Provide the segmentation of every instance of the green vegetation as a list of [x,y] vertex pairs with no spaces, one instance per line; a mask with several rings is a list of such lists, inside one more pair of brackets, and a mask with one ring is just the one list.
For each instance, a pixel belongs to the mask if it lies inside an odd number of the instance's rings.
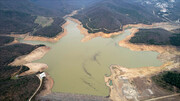
[[[44,17],[40,16],[36,17],[37,16],[32,16],[29,14],[24,13],[20,12],[12,11],[0,10],[0,22],[2,25],[0,27],[0,34],[12,34],[10,33],[17,34],[24,34],[29,32],[33,33],[30,35],[39,36],[50,37],[54,37],[58,34],[64,30],[60,27],[65,23],[65,20],[62,18],[58,18]],[[5,41],[1,40],[2,42],[2,44],[4,44],[3,42]]]
[[[176,92],[180,92],[180,73],[179,72],[171,71],[167,71],[163,72],[159,74],[152,77],[152,80],[158,85],[165,89],[175,92],[178,91]],[[175,87],[178,89],[173,88]]]
[[14,38],[12,37],[4,36],[0,36],[0,46],[2,46],[2,45],[10,43],[14,41]]
[[36,31],[31,35],[36,36],[51,37],[54,37],[58,34],[63,31],[62,27],[61,27],[65,22],[65,20],[61,18],[54,18],[53,17],[54,21],[51,25],[52,26],[47,26],[42,28],[42,27],[38,29],[36,30],[38,31]]
[[109,81],[109,82],[110,87],[111,86],[113,85],[112,80]]
[[167,45],[180,46],[180,34],[173,33],[163,29],[156,28],[154,29],[140,29],[140,31],[134,34],[136,35],[129,40],[132,43],[141,44],[156,45]]
[[42,26],[43,27],[49,26],[55,21],[50,17],[48,17],[38,16],[35,21],[35,23],[36,23]]

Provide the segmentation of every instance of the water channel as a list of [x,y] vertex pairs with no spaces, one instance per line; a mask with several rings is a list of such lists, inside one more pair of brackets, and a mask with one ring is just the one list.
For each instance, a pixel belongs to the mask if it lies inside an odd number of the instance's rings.
[[149,51],[132,51],[126,48],[120,47],[118,44],[119,41],[123,39],[130,34],[130,30],[127,29],[124,33],[119,35],[112,38],[107,38],[97,37],[89,41],[85,42],[80,42],[84,35],[82,35],[77,27],[77,23],[67,19],[70,23],[65,27],[68,31],[67,35],[55,43],[44,42],[38,41],[25,41],[21,40],[22,43],[40,44],[44,44],[52,48],[42,59],[34,62],[39,62],[48,64],[49,67],[47,71],[51,76],[54,80],[53,92],[64,92],[71,93],[86,94],[102,96],[107,96],[109,93],[109,88],[105,85],[104,78],[105,75],[110,75],[109,65],[114,64],[118,64],[125,67],[130,68],[134,68],[150,66],[159,66],[162,64],[157,58],[158,53]]

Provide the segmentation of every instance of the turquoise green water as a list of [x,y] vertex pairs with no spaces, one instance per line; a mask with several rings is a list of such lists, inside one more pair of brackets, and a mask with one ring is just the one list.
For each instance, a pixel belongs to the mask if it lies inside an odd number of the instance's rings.
[[109,81],[109,82],[110,87],[111,86],[113,85],[112,80]]
[[110,75],[109,65],[114,64],[118,64],[130,68],[134,68],[148,66],[159,66],[162,64],[157,58],[158,53],[149,51],[147,52],[142,51],[140,52],[132,51],[126,48],[120,47],[118,44],[119,41],[123,39],[131,33],[128,29],[122,34],[112,38],[104,38],[98,37],[91,40],[87,42],[81,42],[81,40],[84,36],[82,35],[77,27],[77,23],[69,20],[70,24],[65,27],[69,33],[61,39],[56,43],[43,42],[37,41],[25,41],[21,40],[21,42],[29,43],[34,44],[44,44],[52,48],[42,59],[35,62],[39,62],[48,64],[49,68],[47,71],[51,76],[54,80],[55,83],[53,88],[53,92],[64,92],[73,93],[86,94],[103,96],[107,96],[109,93],[109,88],[105,86],[104,77],[105,74]]

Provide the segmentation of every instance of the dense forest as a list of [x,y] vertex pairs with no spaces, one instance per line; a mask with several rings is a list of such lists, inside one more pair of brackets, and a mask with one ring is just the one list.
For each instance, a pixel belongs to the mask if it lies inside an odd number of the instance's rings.
[[[118,31],[122,30],[123,26],[129,24],[138,24],[136,23],[151,24],[157,22],[161,22],[166,21],[175,22],[179,19],[180,15],[180,9],[179,7],[180,1],[170,2],[170,0],[145,0],[147,1],[139,0],[104,0],[91,6],[87,7],[81,11],[76,15],[73,17],[81,21],[84,27],[91,33],[99,32],[101,31],[107,33],[115,32]],[[162,7],[167,11],[164,12],[162,11]]]
[[[8,45],[8,43],[14,42],[15,38],[7,36],[5,35],[8,34],[21,34],[30,33],[30,35],[48,37],[53,37],[63,31],[64,30],[60,27],[66,22],[63,18],[65,15],[71,13],[73,10],[78,9],[86,5],[87,5],[91,4],[99,0],[87,0],[89,1],[79,0],[78,2],[73,0],[0,0],[0,24],[1,22],[0,29],[0,84],[0,91],[1,89],[0,96],[0,100],[3,101],[24,101],[29,99],[33,94],[39,85],[39,80],[36,75],[37,74],[22,76],[23,77],[16,76],[26,71],[30,69],[29,68],[25,66],[9,66],[8,64],[12,62],[15,59],[20,56],[28,54],[38,47],[45,46],[43,45],[39,45],[19,44],[21,43]],[[39,18],[38,17],[50,18],[54,21],[52,23],[45,26],[43,26],[35,21]],[[43,82],[41,87],[37,94],[40,93],[41,90],[45,89],[45,80],[47,79],[43,79]]]
[[[166,71],[164,72],[163,72],[159,74],[152,77],[152,80],[158,85],[164,88],[165,89],[167,89],[174,92],[180,92],[180,73],[175,71]],[[178,89],[173,88],[175,87]]]
[[[0,24],[1,22],[0,30],[0,34],[24,34],[28,32],[33,33],[32,35],[49,37],[53,37],[55,36],[62,31],[61,25],[66,21],[63,18],[65,15],[71,13],[73,10],[78,9],[79,9],[85,5],[95,2],[95,0],[90,0],[85,2],[84,0],[77,1],[71,0],[1,0],[0,3]],[[51,26],[48,26],[44,28],[39,27],[39,25],[34,21],[36,20],[38,16],[52,17],[55,21]],[[37,29],[37,30],[34,34],[34,30]]]
[[135,36],[133,37],[129,40],[131,43],[142,44],[157,45],[167,45],[180,46],[180,33],[175,33],[162,29],[156,28],[154,29],[140,29],[139,32],[135,33]]
[[50,26],[42,27],[38,28],[37,31],[33,32],[32,35],[35,36],[51,37],[54,37],[58,34],[63,31],[62,27],[61,27],[65,22],[65,20],[61,18],[54,18],[53,17],[54,21]]
[[28,54],[34,50],[35,49],[43,45],[37,45],[35,46],[27,44],[12,44],[14,45],[2,46],[0,48],[0,66],[7,65],[10,63],[16,58],[20,56]]
[[37,76],[35,75],[29,75],[27,76],[19,77],[15,79],[9,79],[2,82],[0,82],[0,91],[1,89],[0,96],[0,100],[3,101],[22,101],[27,100],[31,97],[38,87],[40,83],[38,82],[40,82]]
[[[32,35],[49,37],[53,37],[55,36],[62,31],[63,31],[61,27],[60,26],[66,21],[62,18],[66,15],[70,13],[74,10],[79,9],[83,7],[94,3],[99,1],[101,0],[90,0],[86,1],[82,0],[74,1],[76,0],[1,0],[0,3],[0,24],[1,22],[0,30],[0,34],[24,34],[28,32],[33,33]],[[48,26],[44,28],[38,27],[38,25],[35,21],[37,17],[38,16],[51,17],[55,19],[53,20],[57,20],[50,26]],[[34,34],[34,29],[35,31],[37,28],[37,30]]]
[[29,53],[35,49],[44,45],[34,45],[36,46],[25,44],[11,44],[13,45],[8,45],[0,46],[0,86],[1,93],[0,91],[0,100],[3,101],[12,101],[28,100],[29,98],[35,91],[39,85],[39,80],[35,74],[33,75],[29,75],[21,77],[16,76],[18,75],[28,70],[29,70],[29,68],[25,66],[9,66],[8,64],[10,63],[16,58],[20,56],[25,55]]
[[4,10],[0,10],[0,24],[1,22],[0,30],[0,34],[10,34],[12,33],[17,34],[15,33],[20,34],[22,34],[33,31],[33,29],[38,25],[34,23],[34,21],[36,18],[36,16],[31,16],[30,14],[14,11]]
[[[4,65],[6,66],[0,66],[0,82],[2,82],[6,80],[9,80],[15,76],[20,74],[28,70],[29,70],[29,68],[25,66],[10,66]],[[17,72],[18,71],[20,72]]]
[[[33,16],[29,14],[15,11],[0,10],[0,22],[2,25],[0,27],[0,34],[25,34],[29,32],[33,34],[30,35],[40,36],[51,37],[57,36],[56,35],[63,31],[61,27],[65,22],[66,21],[62,18],[58,17],[51,18],[55,21],[49,26],[43,27],[42,28],[39,24],[35,23],[35,21],[37,18],[37,16]],[[36,30],[34,33],[35,28]]]
[[[79,14],[74,16],[76,18],[80,20],[85,28],[86,28],[92,33],[101,31],[107,33],[113,32],[121,30],[124,25],[131,24],[143,23],[146,24],[151,24],[154,22],[160,22],[163,20],[152,14],[152,12],[149,8],[145,7],[138,2],[131,0],[114,0],[108,1],[110,0],[105,0],[105,1],[98,3],[95,5],[89,7],[81,11],[80,12]],[[94,29],[96,30],[91,30]],[[93,29],[90,29],[91,28]]]
[[12,37],[4,36],[0,36],[0,46],[4,46],[2,45],[10,43],[14,41],[14,38]]
[[[29,99],[29,98],[35,91],[39,85],[39,80],[36,75],[37,74],[23,76],[21,77],[17,75],[30,69],[25,66],[9,66],[8,64],[18,57],[28,54],[39,47],[43,46],[45,45],[36,45],[22,44],[22,43],[7,45],[12,42],[16,39],[5,34],[22,34],[31,33],[28,35],[37,36],[50,37],[54,37],[58,34],[64,30],[60,27],[66,22],[63,17],[68,14],[75,10],[81,10],[78,14],[73,17],[80,20],[85,28],[91,33],[100,32],[110,33],[122,30],[123,26],[127,24],[136,24],[138,23],[151,24],[155,22],[161,22],[167,20],[162,19],[163,15],[158,9],[151,5],[141,4],[142,0],[0,0],[0,64],[0,101],[24,101]],[[129,42],[142,44],[141,43],[157,45],[167,45],[180,46],[180,29],[174,30],[171,32],[161,29],[141,29]],[[179,88],[179,82],[180,74],[177,72],[166,72],[159,75],[154,76],[153,79],[156,83],[165,88],[166,87],[173,91],[172,86]],[[177,20],[180,16],[180,9],[178,5],[180,3],[178,0],[173,8],[168,9],[171,13],[169,17],[167,17],[171,20]],[[52,18],[53,22],[47,26],[43,26],[35,21],[39,18],[37,17]],[[45,89],[44,82],[47,79],[43,79],[43,84],[40,90]],[[165,2],[168,0],[160,0]]]

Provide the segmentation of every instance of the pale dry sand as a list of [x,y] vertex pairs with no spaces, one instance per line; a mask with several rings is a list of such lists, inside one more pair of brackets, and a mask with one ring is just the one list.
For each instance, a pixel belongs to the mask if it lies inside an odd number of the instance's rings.
[[[153,75],[157,74],[160,72],[167,70],[170,70],[166,67],[175,67],[173,62],[167,60],[170,60],[166,58],[169,56],[171,56],[173,52],[173,54],[180,54],[176,47],[172,46],[162,46],[154,45],[136,44],[130,43],[129,40],[140,30],[136,28],[132,28],[131,31],[131,35],[127,36],[124,40],[120,41],[119,44],[121,47],[125,47],[130,49],[134,51],[155,51],[159,53],[160,53],[161,57],[165,59],[161,59],[161,61],[164,60],[164,62],[164,63],[162,66],[158,67],[150,67],[132,68],[126,68],[118,65],[114,65],[110,67],[111,71],[111,76],[105,78],[106,85],[110,88],[110,99],[114,101],[127,101],[127,100],[123,94],[122,91],[120,91],[123,84],[122,81],[120,84],[119,79],[119,77],[124,77],[130,80],[137,77],[149,77]],[[112,80],[113,82],[113,86],[110,86],[109,84],[109,80]],[[166,54],[167,57],[163,57],[165,52],[169,54]],[[114,67],[115,67],[115,69],[111,69]],[[116,88],[119,87],[119,90]],[[172,30],[171,27],[170,30]]]
[[[30,53],[27,55],[21,56],[17,58],[11,63],[8,65],[16,66],[23,65],[28,67],[29,69],[29,70],[24,72],[19,75],[19,76],[23,76],[28,75],[35,74],[39,72],[44,72],[47,68],[48,70],[48,65],[43,63],[31,63],[31,62],[39,59],[43,57],[50,49],[49,47],[45,46],[41,47],[40,47],[34,50]],[[51,92],[51,90],[53,86],[54,81],[53,80],[47,72],[46,75],[46,79],[44,84],[45,88],[39,95],[39,96],[43,96],[47,94],[50,94]]]
[[[48,65],[43,63],[31,63],[31,62],[39,59],[43,57],[50,49],[50,48],[46,46],[41,46],[43,47],[40,47],[34,50],[30,53],[26,55],[22,56],[21,56],[17,58],[11,63],[8,65],[16,66],[23,65],[28,67],[29,69],[29,70],[24,72],[19,75],[19,76],[23,76],[28,75],[35,74],[39,72],[44,72],[48,67]],[[50,94],[51,92],[51,90],[53,86],[54,81],[53,80],[47,72],[46,74],[46,79],[44,84],[45,88],[42,92],[40,92],[39,96],[43,96],[47,94]]]
[[79,10],[76,10],[74,11],[70,14],[64,16],[63,18],[66,19],[68,17],[69,17],[73,16],[77,14]]
[[17,41],[15,37],[14,41],[6,44],[4,45],[10,45],[14,44],[19,43],[18,40]]
[[21,56],[17,58],[11,63],[8,65],[17,66],[22,65],[28,63],[29,63],[36,60],[41,59],[50,49],[50,48],[46,46],[41,46],[43,47],[40,47],[34,50],[30,53],[26,55]]
[[[110,94],[110,98],[115,101],[122,101],[126,100],[122,98],[118,98],[117,94],[118,96],[119,94],[111,87],[113,86],[109,86],[109,79],[113,80],[114,83],[115,81],[117,86],[118,85],[117,78],[118,75],[122,75],[131,78],[139,76],[145,76],[153,74],[153,73],[157,73],[164,69],[164,67],[170,64],[168,61],[167,63],[159,67],[146,67],[135,69],[128,69],[123,67],[117,66],[118,69],[114,71],[110,77],[105,77],[105,81],[107,85],[108,86],[110,87],[111,91]],[[38,71],[43,71],[48,68],[47,65],[43,64],[35,63],[29,63],[35,60],[37,60],[44,56],[49,50],[49,48],[47,47],[41,47],[33,51],[29,54],[24,56],[19,57],[13,62],[9,65],[22,65],[24,64],[30,68],[30,70],[21,74],[22,75],[24,75],[34,73]],[[156,24],[154,25],[150,25],[138,24],[134,25],[130,24],[123,27],[123,31],[116,32],[107,34],[107,33],[100,32],[96,33],[88,33],[87,29],[86,29],[82,26],[81,22],[76,19],[74,19],[70,17],[69,16],[72,16],[78,12],[73,12],[73,15],[71,14],[67,16],[71,20],[79,24],[77,26],[81,33],[85,36],[81,41],[84,42],[96,37],[110,38],[111,36],[116,35],[123,33],[126,28],[129,27],[139,27],[144,28],[148,27],[149,28],[153,28],[160,25]],[[56,42],[60,39],[67,34],[67,29],[66,31],[65,26],[69,24],[69,22],[66,22],[66,23],[62,25],[62,27],[64,30],[64,32],[60,34],[53,38],[38,37],[34,36],[29,36],[29,33],[22,35],[9,35],[11,36],[19,38],[24,38],[24,40],[34,40],[43,41]],[[155,47],[159,49],[156,49],[154,47],[153,45],[152,48],[148,48],[145,46],[141,47],[143,48],[139,48],[139,46],[133,46],[136,48],[132,48],[130,47],[134,47],[127,42],[129,42],[128,40],[135,34],[132,34],[129,36],[121,42],[118,44],[124,47],[131,48],[133,50],[139,51],[143,50],[156,51],[160,53],[167,50],[164,50],[164,46],[162,49],[158,47]],[[39,96],[43,96],[50,93],[53,86],[53,80],[46,72],[47,77],[45,78],[47,79],[45,82],[45,90],[42,91],[39,95]],[[130,30],[134,33],[139,30],[135,29],[132,29]],[[168,30],[168,27],[170,30],[169,26],[166,26]]]
[[[169,46],[164,46],[148,45],[140,44],[142,45],[133,44],[128,41],[133,37],[135,33],[139,31],[138,29],[141,28],[148,28],[146,29],[155,28],[162,28],[167,30],[170,31],[174,29],[180,28],[179,26],[173,26],[170,24],[165,22],[161,23],[155,23],[151,25],[140,24],[136,24],[136,25],[131,24],[124,26],[122,31],[111,33],[107,34],[107,33],[100,32],[96,33],[88,33],[88,30],[83,27],[82,23],[78,20],[73,18],[68,18],[71,20],[79,24],[77,26],[81,33],[82,34],[84,35],[84,38],[80,41],[85,42],[92,39],[93,38],[98,37],[109,38],[114,35],[118,35],[119,34],[124,33],[124,30],[129,27],[133,27],[131,30],[132,34],[127,37],[123,40],[119,42],[119,44],[120,46],[128,48],[134,51],[155,51],[159,53],[169,52],[178,54],[179,53],[176,48],[177,47]],[[133,68],[131,69],[123,67],[116,65],[116,70],[113,70],[111,66],[111,71],[112,75],[109,77],[104,77],[105,79],[106,84],[110,89],[110,99],[114,101],[125,101],[127,100],[123,95],[121,92],[117,91],[116,87],[118,86],[120,87],[122,86],[119,82],[118,76],[126,77],[129,79],[131,79],[137,77],[150,76],[158,73],[168,69],[164,67],[166,67],[170,66],[174,63],[170,62],[167,62],[166,60],[162,66],[158,67],[149,67]],[[110,86],[109,84],[109,80],[111,80],[116,84],[112,84],[115,86]]]
[[[179,53],[176,48],[177,47],[169,46],[159,46],[155,45],[135,44],[130,43],[129,41],[134,35],[136,33],[139,31],[139,28],[144,28],[148,29],[153,28],[162,28],[167,30],[170,31],[174,29],[180,28],[179,26],[172,26],[171,24],[167,23],[155,23],[151,25],[139,24],[134,24],[136,25],[131,24],[124,26],[122,31],[111,33],[107,34],[107,33],[100,32],[96,33],[88,33],[88,30],[84,28],[82,24],[79,20],[72,18],[69,17],[69,19],[77,23],[79,25],[77,26],[81,33],[82,34],[84,35],[84,38],[80,41],[85,42],[92,39],[93,38],[98,37],[109,38],[114,35],[117,35],[123,33],[126,28],[130,27],[131,35],[127,36],[124,40],[120,41],[119,44],[120,46],[128,48],[134,51],[155,51],[161,54],[165,52],[169,52],[175,54],[179,54]],[[127,100],[124,95],[123,97],[122,91],[119,91],[115,88],[120,87],[120,89],[122,85],[121,84],[123,83],[119,83],[119,81],[118,76],[125,77],[129,79],[131,79],[137,77],[150,76],[156,74],[160,72],[169,69],[165,67],[172,66],[173,64],[173,62],[166,61],[162,66],[158,67],[149,67],[133,68],[131,69],[115,65],[116,69],[112,69],[112,66],[110,67],[112,75],[109,77],[104,77],[105,79],[106,84],[110,89],[110,99],[114,101],[125,101]],[[109,84],[109,80],[112,80],[113,82],[113,86],[110,86]]]
[[130,24],[124,26],[122,31],[111,33],[107,33],[109,34],[102,32],[92,33],[88,33],[88,30],[83,27],[82,23],[78,20],[71,17],[67,18],[77,23],[79,25],[77,27],[80,31],[82,35],[83,33],[84,37],[84,38],[80,41],[85,42],[94,38],[97,37],[110,38],[111,36],[118,35],[124,33],[125,29],[129,27],[152,27],[152,25],[137,24],[136,25]]
[[22,73],[19,75],[22,76],[34,74],[40,72],[42,72],[48,68],[47,64],[39,63],[28,63],[23,65],[26,66],[30,69],[29,70]]
[[118,32],[108,33],[101,32],[93,33],[89,33],[87,29],[83,27],[82,23],[77,19],[70,17],[67,18],[77,23],[78,25],[77,27],[80,31],[82,35],[83,33],[84,37],[84,38],[80,41],[85,42],[94,38],[97,37],[110,38],[111,36],[118,35],[124,33],[125,29],[129,27],[138,28],[136,29],[141,28],[148,28],[146,29],[155,28],[162,28],[167,30],[170,31],[174,29],[180,28],[180,26],[173,25],[167,22],[155,23],[151,24],[153,25],[140,24],[142,23],[138,24],[128,24],[124,26],[123,25],[123,30]]
[[130,49],[134,51],[155,51],[159,53],[168,52],[174,52],[172,53],[176,52],[177,52],[177,51],[176,47],[172,46],[163,45],[159,46],[161,45],[153,45],[139,44],[134,44],[129,42],[129,41],[133,36],[134,38],[135,32],[136,34],[139,30],[135,28],[132,28],[131,31],[131,35],[127,36],[125,39],[120,41],[119,44],[121,47],[125,47]]
[[[104,77],[105,79],[106,84],[110,89],[110,99],[114,101],[127,101],[127,99],[126,99],[124,94],[122,92],[123,82],[121,82],[119,81],[119,77],[123,77],[129,80],[132,80],[133,78],[140,77],[145,77],[153,75],[165,70],[168,70],[164,67],[171,65],[171,62],[166,62],[168,63],[161,65],[163,66],[157,67],[149,67],[133,68],[128,68],[117,65],[112,65],[110,68],[112,75],[108,77]],[[111,79],[113,83],[113,86],[111,86],[110,87],[109,82]]]

